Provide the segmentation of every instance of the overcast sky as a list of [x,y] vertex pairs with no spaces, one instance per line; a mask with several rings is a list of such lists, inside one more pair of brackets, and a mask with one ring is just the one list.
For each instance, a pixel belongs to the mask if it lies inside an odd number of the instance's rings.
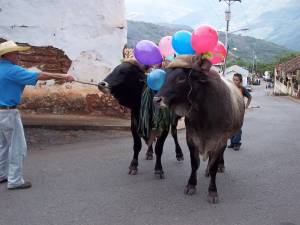
[[[222,1],[220,4],[219,0],[125,0],[127,13],[127,19],[150,22],[157,23],[172,23],[183,24],[191,26],[196,26],[197,24],[208,23],[220,29],[224,29],[224,12],[226,8],[226,4]],[[232,21],[231,23],[233,27],[246,26],[256,20],[261,15],[266,12],[279,9],[291,0],[242,0],[242,3],[236,2],[232,7]]]

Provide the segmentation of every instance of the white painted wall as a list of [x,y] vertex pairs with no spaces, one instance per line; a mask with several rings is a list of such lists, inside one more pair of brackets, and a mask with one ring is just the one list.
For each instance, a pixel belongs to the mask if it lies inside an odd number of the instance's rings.
[[68,0],[1,0],[0,9],[0,37],[18,42],[27,43],[34,46],[52,46],[63,50],[72,61],[70,71],[82,80],[89,81],[92,79],[98,81],[104,78],[108,71],[120,63],[122,56],[122,50],[127,38],[127,28],[125,16],[125,5],[124,0],[90,0],[86,1]]

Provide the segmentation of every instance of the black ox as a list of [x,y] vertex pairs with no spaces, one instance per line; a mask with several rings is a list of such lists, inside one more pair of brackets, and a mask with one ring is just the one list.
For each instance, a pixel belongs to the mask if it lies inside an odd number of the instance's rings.
[[[145,67],[139,64],[134,60],[126,60],[115,68],[103,81],[98,84],[99,91],[110,93],[118,100],[120,104],[130,109],[131,111],[131,130],[134,142],[133,148],[134,152],[133,158],[129,167],[129,174],[136,175],[138,170],[138,156],[142,146],[141,138],[138,132],[140,111],[141,107],[141,97],[145,88],[145,82],[146,78],[145,71]],[[169,128],[164,130],[163,130],[157,139],[155,147],[156,160],[155,169],[155,174],[156,174],[163,178],[164,174],[161,162],[161,158],[163,150],[164,143],[169,132]],[[171,123],[171,132],[175,142],[176,157],[178,161],[183,161],[183,154],[177,138],[177,124],[180,117],[176,117]],[[151,140],[145,140],[148,145],[148,149],[145,158],[149,160],[153,158],[153,150]]]
[[234,84],[221,78],[215,71],[211,70],[211,63],[207,60],[203,60],[199,57],[194,57],[183,56],[177,58],[176,61],[170,64],[167,70],[167,77],[166,81],[161,89],[154,98],[155,102],[163,107],[166,106],[175,111],[176,115],[185,116],[186,132],[186,137],[190,155],[192,171],[185,190],[185,194],[194,194],[196,190],[197,180],[197,173],[200,163],[200,154],[204,160],[209,159],[207,170],[210,176],[210,182],[208,190],[208,201],[214,203],[218,203],[218,196],[216,184],[216,175],[218,168],[218,164],[224,164],[223,156],[228,140],[242,125],[244,116],[245,108],[242,95],[238,89]]

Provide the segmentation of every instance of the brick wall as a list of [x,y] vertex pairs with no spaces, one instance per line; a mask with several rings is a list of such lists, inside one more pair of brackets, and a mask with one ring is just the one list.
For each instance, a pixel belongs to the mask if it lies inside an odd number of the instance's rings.
[[[31,46],[31,49],[25,52],[20,52],[20,55],[18,64],[23,66],[27,68],[33,67],[37,67],[37,68],[46,72],[50,72],[65,73],[68,71],[71,65],[71,61],[68,57],[62,50],[50,46],[44,47],[39,47]],[[1,43],[6,40],[0,38],[0,43]],[[19,43],[19,44],[28,46],[29,45],[23,43]]]
[[[130,113],[129,109],[127,109],[118,104],[117,100],[111,96],[105,95],[98,91],[96,87],[80,86],[74,84],[46,86],[45,82],[41,82],[35,87],[27,87],[25,90],[20,107],[20,109],[28,112],[43,113],[68,114],[85,114],[100,115],[129,118]],[[65,53],[61,50],[50,46],[42,47],[31,46],[31,50],[20,53],[19,61],[18,64],[27,68],[34,67],[46,72],[66,73],[69,69],[71,65],[71,61]],[[0,43],[4,42],[4,39],[0,38]],[[26,43],[17,43],[19,44],[28,46]]]

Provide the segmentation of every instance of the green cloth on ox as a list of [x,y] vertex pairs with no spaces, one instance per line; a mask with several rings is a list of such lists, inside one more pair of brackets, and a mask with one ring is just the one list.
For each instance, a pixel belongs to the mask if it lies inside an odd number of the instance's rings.
[[167,108],[161,108],[158,106],[154,105],[153,100],[155,93],[154,91],[147,87],[146,87],[142,95],[141,102],[138,131],[139,135],[145,139],[147,142],[150,138],[151,132],[154,131],[158,131],[159,133],[164,130],[168,130],[170,126],[171,122],[170,110]]

